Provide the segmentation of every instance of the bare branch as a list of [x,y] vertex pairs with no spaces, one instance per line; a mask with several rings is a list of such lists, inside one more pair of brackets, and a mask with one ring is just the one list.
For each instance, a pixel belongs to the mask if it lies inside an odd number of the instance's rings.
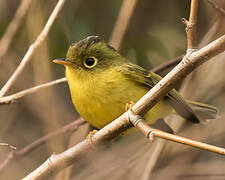
[[83,118],[79,118],[74,121],[66,125],[61,128],[46,135],[36,140],[30,144],[21,149],[17,150],[14,149],[14,151],[10,152],[6,158],[0,165],[0,172],[1,172],[9,165],[12,160],[21,158],[28,154],[41,145],[47,141],[55,137],[69,132],[73,132],[79,128],[82,124],[86,123]]
[[20,5],[17,10],[12,20],[9,24],[5,32],[3,37],[1,38],[0,43],[0,50],[1,48],[0,55],[0,65],[3,60],[2,58],[6,53],[14,36],[16,33],[26,13],[29,8],[32,1],[33,0],[24,0],[22,1],[21,1]]
[[[181,62],[156,85],[145,95],[133,106],[133,110],[135,114],[140,114],[141,116],[151,108],[167,93],[183,78],[200,65],[208,60],[212,57],[217,55],[225,50],[225,34],[219,38],[201,49],[185,56]],[[48,176],[53,174],[72,164],[81,157],[81,155],[97,144],[102,143],[117,136],[117,135],[132,126],[127,119],[128,113],[126,112],[118,118],[93,135],[91,142],[87,140],[85,140],[73,147],[60,154],[53,155],[47,160],[38,168],[23,179],[25,180],[42,179],[46,179]]]
[[15,151],[11,151],[7,156],[4,161],[0,164],[0,173],[9,163],[10,161],[11,163],[12,158],[13,160],[14,154]]
[[4,86],[3,87],[0,92],[0,97],[3,97],[18,77],[25,67],[28,62],[30,61],[35,49],[39,47],[45,39],[58,14],[62,8],[65,2],[65,0],[59,0],[57,4],[49,18],[44,28],[35,41],[29,48],[22,60],[21,62],[15,71]]
[[139,129],[150,141],[151,141],[155,140],[152,138],[156,137],[160,137],[160,138],[179,143],[191,146],[197,148],[205,150],[219,154],[224,155],[225,155],[225,149],[215,146],[204,143],[179,136],[158,130],[150,127],[139,115],[135,115],[132,111],[129,111],[129,119],[135,127]]
[[124,36],[133,13],[137,2],[137,0],[124,0],[118,17],[112,33],[110,39],[109,43],[116,49],[119,50],[121,46],[122,42]]
[[55,131],[52,132],[40,138],[23,148],[15,152],[16,156],[22,156],[26,155],[32,151],[34,149],[47,141],[47,140],[52,139],[52,138],[65,133],[71,131],[69,132],[73,132],[79,128],[82,124],[86,123],[83,118],[79,117],[81,118],[79,118],[72,122]]
[[60,83],[65,82],[67,81],[65,77],[60,79],[59,79],[43,84],[27,89],[16,93],[11,95],[0,98],[0,105],[3,104],[9,104],[14,102],[18,99],[26,95],[34,93],[42,89],[55,85]]

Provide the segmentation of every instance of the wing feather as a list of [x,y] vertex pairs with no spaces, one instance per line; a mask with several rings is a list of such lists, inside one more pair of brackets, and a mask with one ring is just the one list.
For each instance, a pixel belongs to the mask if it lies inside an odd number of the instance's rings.
[[[135,81],[144,85],[148,86],[150,89],[159,82],[162,78],[158,75],[152,72],[150,72],[139,66],[131,63],[127,63],[121,67],[119,71],[120,71],[131,80]],[[198,118],[190,106],[175,89],[173,89],[163,98],[167,101],[168,101],[172,108],[173,107],[174,108],[176,112],[184,118],[194,123],[198,123],[200,122]]]

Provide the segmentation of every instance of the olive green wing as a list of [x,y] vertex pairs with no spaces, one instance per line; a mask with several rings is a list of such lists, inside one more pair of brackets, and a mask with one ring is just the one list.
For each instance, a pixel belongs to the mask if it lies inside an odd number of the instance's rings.
[[[159,82],[162,78],[158,75],[152,72],[150,72],[144,69],[137,65],[131,63],[127,63],[120,68],[120,70],[129,80],[133,80],[137,82],[145,85],[151,88]],[[176,112],[184,118],[194,123],[198,123],[200,122],[198,118],[190,106],[179,94],[175,89],[173,89],[164,97],[166,101],[168,101],[170,105],[174,108]]]

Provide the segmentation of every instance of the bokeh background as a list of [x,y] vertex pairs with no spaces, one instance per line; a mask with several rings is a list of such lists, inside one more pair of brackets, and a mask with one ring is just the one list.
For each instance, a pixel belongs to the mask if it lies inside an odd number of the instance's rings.
[[[91,179],[135,179],[139,177],[147,179],[199,179],[225,179],[225,157],[170,142],[166,144],[159,141],[161,146],[148,145],[147,150],[142,143],[140,148],[152,153],[159,147],[158,154],[145,153],[138,156],[135,164],[142,164],[137,170],[134,164],[131,168],[126,165],[127,151],[122,152],[118,147],[110,151],[101,156],[114,157],[120,157],[116,163],[109,158],[106,166],[104,161],[96,162],[95,169],[86,167],[89,163],[82,163],[63,171],[52,179]],[[124,1],[119,0],[109,1],[100,0],[96,1],[79,0],[73,1],[67,0],[62,10],[53,25],[45,41],[35,52],[31,61],[9,91],[7,95],[59,78],[64,77],[64,67],[52,63],[52,59],[65,57],[66,52],[70,44],[91,35],[103,36],[106,41],[110,40],[122,6]],[[186,49],[186,39],[185,28],[181,21],[183,17],[189,17],[190,0],[156,1],[150,0],[148,1],[137,1],[121,44],[120,52],[134,62],[146,68],[150,69],[184,53]],[[73,121],[79,116],[72,104],[68,87],[66,83],[62,83],[24,97],[12,104],[0,105],[0,141],[15,146],[19,149],[24,147],[40,137],[52,132]],[[180,118],[174,117],[172,125],[178,134],[198,140],[220,146],[225,147],[225,137],[224,133],[225,121],[224,109],[225,103],[225,54],[223,53],[199,68],[180,85],[181,92],[186,98],[199,101],[217,106],[220,111],[220,118],[204,125],[195,126],[187,125],[176,125],[177,121],[181,122]],[[6,53],[0,58],[0,87],[2,87],[18,65],[23,57],[29,46],[37,37],[43,28],[57,1],[33,0]],[[24,156],[14,160],[0,172],[0,179],[19,179],[35,169],[54,152],[59,153],[83,139],[88,131],[88,124],[80,126],[79,131],[71,132],[53,138]],[[202,47],[219,36],[225,33],[225,14],[222,9],[217,9],[206,0],[199,1],[198,36],[199,47]],[[12,1],[1,0],[0,5],[0,38],[4,36],[7,26],[12,19],[21,1],[11,0]],[[0,165],[11,151],[8,147],[0,146]],[[225,0],[214,0],[218,7],[225,8]],[[149,173],[143,177],[143,167],[151,167]],[[126,14],[129,7],[124,7],[124,13]],[[100,173],[105,168],[109,170]],[[155,156],[156,162],[152,162]],[[149,143],[144,140],[144,144]]]

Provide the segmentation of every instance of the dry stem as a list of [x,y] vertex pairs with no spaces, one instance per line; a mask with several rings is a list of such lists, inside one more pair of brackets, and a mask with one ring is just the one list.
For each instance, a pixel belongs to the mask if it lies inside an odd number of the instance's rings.
[[151,141],[152,141],[154,137],[160,137],[160,138],[172,141],[183,144],[187,145],[201,149],[216,153],[220,154],[225,155],[225,149],[215,146],[200,142],[196,141],[186,138],[172,134],[155,129],[150,127],[140,116],[136,115],[131,111],[129,111],[129,119],[133,125],[137,128]]
[[196,49],[197,43],[197,37],[196,33],[197,21],[198,5],[198,0],[193,0],[191,1],[191,5],[189,21],[184,18],[182,20],[185,25],[186,25],[187,41],[188,45],[187,43],[187,50],[189,50]]
[[13,84],[25,67],[28,62],[30,61],[33,54],[36,48],[38,48],[45,39],[58,14],[62,8],[64,3],[65,3],[65,0],[59,0],[53,11],[48,20],[44,28],[35,41],[29,48],[22,60],[18,67],[17,68],[7,82],[3,87],[0,92],[0,97],[3,97],[5,94]]
[[15,151],[10,152],[6,158],[0,165],[0,172],[4,170],[9,164],[12,160],[21,158],[30,153],[34,149],[38,147],[42,144],[51,139],[55,137],[69,132],[73,132],[79,128],[82,124],[86,123],[83,118],[79,118],[74,121],[53,132],[50,133],[36,140],[30,144],[29,144],[23,148],[22,148],[18,150],[12,149]]
[[65,77],[60,79],[59,79],[43,84],[27,89],[16,93],[11,95],[0,98],[0,104],[9,104],[14,102],[18,99],[26,95],[34,93],[42,89],[55,85],[60,83],[65,82],[67,81]]

